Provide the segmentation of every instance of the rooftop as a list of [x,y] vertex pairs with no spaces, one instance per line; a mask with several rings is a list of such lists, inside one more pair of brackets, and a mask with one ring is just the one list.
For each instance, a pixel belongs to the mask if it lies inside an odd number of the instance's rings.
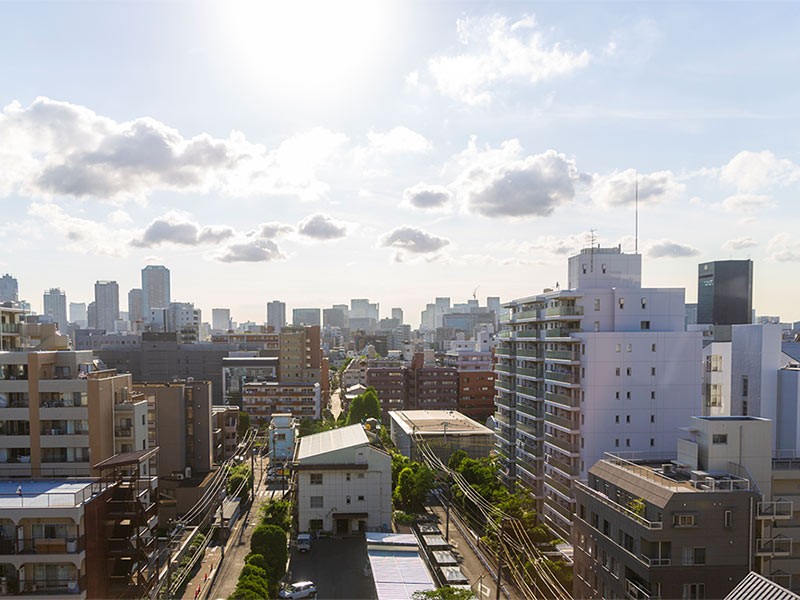
[[305,436],[300,439],[296,459],[300,461],[341,449],[362,445],[368,445],[369,441],[362,425],[357,424]]
[[91,498],[95,494],[102,490],[102,484],[97,479],[39,480],[27,479],[23,480],[0,480],[0,508],[5,509],[33,508],[37,509],[46,508],[74,508]]
[[459,412],[450,410],[400,410],[388,412],[390,416],[399,427],[408,435],[417,434],[432,436],[437,435],[493,435],[493,431]]

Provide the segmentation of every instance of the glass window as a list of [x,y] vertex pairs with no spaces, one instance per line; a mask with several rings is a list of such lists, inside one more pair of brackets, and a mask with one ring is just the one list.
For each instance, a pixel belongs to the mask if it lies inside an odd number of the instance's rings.
[[322,485],[323,481],[323,474],[321,473],[311,473],[310,476],[310,484],[313,485]]
[[323,508],[323,497],[321,496],[311,496],[310,499],[310,508]]

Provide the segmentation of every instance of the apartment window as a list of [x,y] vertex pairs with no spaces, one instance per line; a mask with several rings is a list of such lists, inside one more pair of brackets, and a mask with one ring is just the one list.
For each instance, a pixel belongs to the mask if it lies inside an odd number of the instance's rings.
[[626,397],[627,399],[631,399],[631,392],[629,391],[626,392]]
[[610,522],[604,519],[603,524],[603,534],[608,537],[611,537],[611,527]]
[[721,445],[723,444],[727,444],[727,434],[713,434],[712,437],[712,444],[717,444]]
[[600,309],[600,300],[599,298],[595,298],[594,301],[594,309],[595,311],[599,311]]
[[358,479],[363,479],[365,478],[365,474],[363,473],[359,473],[358,475]]
[[643,330],[650,330],[651,326],[650,327],[650,322],[651,321],[647,320],[645,321],[641,321],[640,324],[640,329]]
[[620,443],[619,445],[619,439],[617,439],[619,438],[615,439],[615,447],[619,447]]
[[673,516],[673,526],[677,528],[683,528],[694,527],[696,523],[694,514],[678,513]]
[[650,447],[654,447],[654,440],[655,442],[654,438],[650,438]]
[[616,344],[615,350],[617,353],[621,352],[621,344]]
[[632,352],[632,344],[627,344],[627,345],[626,349],[628,353]]
[[646,297],[642,297],[641,300],[641,305],[642,309],[646,309],[647,303],[647,299]]
[[351,473],[346,473],[346,481],[351,481]]
[[585,355],[586,348],[585,344],[581,344],[581,354],[584,355]]
[[599,517],[596,513],[592,512],[591,515],[591,521],[592,527],[599,530]]
[[651,400],[655,400],[656,396],[656,392],[653,390],[651,390],[651,396],[650,394]]
[[687,584],[683,584],[683,591],[682,600],[704,600],[705,598],[704,583],[689,583]]
[[749,393],[749,380],[748,376],[742,376],[742,396],[744,397],[748,397]]
[[351,504],[351,496],[347,495],[349,496],[346,496],[346,504]]
[[617,400],[620,399],[620,393],[621,392],[617,391],[615,392],[615,396]]
[[629,423],[631,422],[631,418],[630,415],[626,415],[626,423],[630,424]]
[[312,531],[318,531],[322,530],[323,526],[323,520],[321,519],[311,519],[309,522],[309,529]]
[[365,500],[365,496],[361,495],[358,496],[358,501],[361,502],[363,502]]
[[632,369],[633,368],[630,367],[626,368],[626,374],[627,376],[631,376],[632,374]]
[[615,423],[619,424],[618,423],[620,422],[620,417],[621,416],[617,415],[615,417]]
[[654,343],[652,344],[651,345],[651,352],[656,352],[656,344]]
[[310,508],[323,508],[323,497],[321,496],[311,496],[310,499]]
[[724,511],[724,527],[727,528],[731,528],[732,526],[732,512],[731,510],[728,510]]
[[313,485],[322,485],[323,481],[323,474],[321,473],[311,473],[310,476],[310,484]]
[[600,322],[598,321],[594,321],[594,330],[595,332],[599,332],[600,330]]
[[625,302],[624,298],[620,298],[619,297],[618,302],[619,309],[624,309],[624,306]]
[[606,264],[602,264],[601,267],[602,273],[605,274],[607,270]]
[[650,422],[653,423],[655,422],[655,416],[656,415],[652,414],[650,416]]
[[580,422],[582,426],[584,423],[584,418],[586,416],[582,413],[580,417]]
[[683,547],[683,565],[687,566],[696,565],[706,565],[706,547]]
[[587,268],[586,264],[582,264],[582,273],[585,274],[587,273]]
[[631,443],[630,445],[630,438],[626,438],[626,447],[630,447]]
[[656,376],[656,367],[651,367],[651,376]]
[[615,370],[616,377],[621,375],[621,368],[617,367]]

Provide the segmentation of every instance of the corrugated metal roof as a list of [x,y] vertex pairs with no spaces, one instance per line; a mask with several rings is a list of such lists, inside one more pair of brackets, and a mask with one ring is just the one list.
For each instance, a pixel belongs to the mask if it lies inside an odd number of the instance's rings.
[[412,600],[414,593],[418,591],[432,590],[437,587],[418,552],[410,552],[379,550],[368,550],[368,556],[377,593],[377,600]]
[[754,572],[750,572],[725,598],[725,600],[799,600],[800,596],[772,581]]
[[302,461],[305,459],[327,453],[332,451],[355,446],[368,444],[369,440],[361,424],[356,424],[350,426],[334,429],[327,431],[302,437],[299,441],[297,460]]

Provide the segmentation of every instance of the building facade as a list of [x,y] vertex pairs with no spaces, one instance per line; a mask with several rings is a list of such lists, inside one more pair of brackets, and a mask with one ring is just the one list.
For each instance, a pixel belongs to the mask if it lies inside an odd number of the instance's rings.
[[267,303],[267,325],[272,327],[273,331],[279,333],[286,324],[286,307],[285,303],[277,300],[275,300]]
[[97,281],[95,284],[95,300],[94,304],[95,318],[95,328],[102,329],[108,332],[115,331],[116,322],[119,318],[119,289],[116,281]]
[[752,319],[753,262],[749,260],[728,260],[703,263],[698,266],[697,323],[719,325],[750,324]]
[[141,270],[142,292],[142,313],[147,320],[152,309],[166,309],[169,305],[171,298],[171,290],[170,271],[164,265],[148,265]]
[[53,321],[61,331],[66,331],[68,323],[66,294],[60,288],[52,288],[44,292],[43,299],[43,309],[44,314],[52,317]]

